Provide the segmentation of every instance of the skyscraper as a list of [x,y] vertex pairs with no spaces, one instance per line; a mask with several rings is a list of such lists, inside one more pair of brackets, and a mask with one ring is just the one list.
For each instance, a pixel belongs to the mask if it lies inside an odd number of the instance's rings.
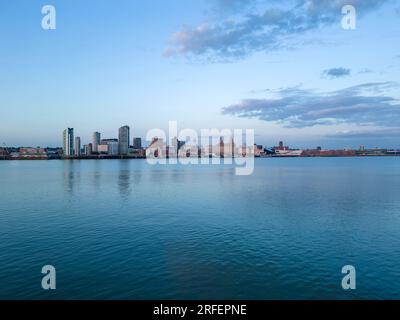
[[118,141],[119,145],[119,154],[122,155],[127,155],[129,150],[130,133],[130,129],[129,126],[124,126],[120,128],[119,129],[119,137]]
[[63,148],[64,156],[65,156],[69,157],[74,155],[74,129],[72,128],[68,128],[63,131]]
[[100,143],[101,138],[101,134],[99,132],[95,132],[93,133],[92,142],[93,148],[93,152],[97,153],[98,151],[98,146]]
[[81,156],[81,141],[80,137],[76,137],[75,140],[75,149],[74,153],[77,157]]

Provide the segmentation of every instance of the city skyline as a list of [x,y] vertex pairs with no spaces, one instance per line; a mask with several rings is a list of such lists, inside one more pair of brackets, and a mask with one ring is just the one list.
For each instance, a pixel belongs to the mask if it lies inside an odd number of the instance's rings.
[[[114,142],[118,151],[118,154],[127,154],[127,150],[132,147],[138,149],[147,148],[154,140],[155,136],[148,140],[144,139],[140,136],[131,136],[131,127],[127,125],[124,125],[117,130],[116,137],[103,137],[102,133],[97,131],[93,132],[90,136],[84,140],[82,140],[81,135],[75,135],[75,128],[68,128],[63,130],[62,135],[62,139],[60,143],[53,145],[46,145],[42,144],[34,145],[25,144],[15,145],[9,145],[3,141],[0,148],[49,148],[53,149],[60,148],[64,150],[71,150],[65,155],[72,156],[76,154],[75,146],[78,142],[80,146],[79,150],[83,151],[86,147],[90,146],[92,148],[90,153],[98,153],[98,146],[107,144]],[[324,148],[323,145],[313,144],[309,143],[307,147],[301,147],[294,145],[290,146],[297,150],[313,150],[318,148],[328,150],[355,150],[367,148],[374,149],[400,150],[399,144],[390,146],[370,145],[363,143],[353,147]],[[266,148],[272,148],[278,144],[280,144],[288,140],[281,137],[277,140],[270,143],[265,144],[255,141],[255,145],[260,145]],[[123,137],[123,144],[124,146],[121,153],[121,137]],[[178,137],[170,137],[172,141]],[[87,143],[82,143],[82,141],[87,141]]]
[[[275,1],[217,0],[201,0],[189,4],[181,0],[141,2],[119,1],[118,7],[110,1],[51,1],[57,11],[57,30],[44,31],[40,25],[42,3],[36,0],[28,2],[18,0],[6,4],[0,14],[0,35],[2,42],[0,90],[1,101],[0,117],[7,120],[0,128],[0,142],[8,145],[59,146],[59,127],[80,128],[79,136],[86,141],[100,127],[105,137],[116,137],[115,128],[130,119],[135,123],[135,135],[144,137],[149,128],[166,128],[169,120],[177,120],[185,128],[254,128],[259,144],[269,145],[283,139],[295,147],[306,148],[322,145],[328,148],[356,148],[361,145],[399,148],[400,125],[399,80],[400,59],[399,30],[399,6],[393,1],[315,1],[291,0],[280,3]],[[357,11],[356,30],[343,30],[341,6],[352,3]],[[20,19],[13,19],[16,11]]]
[[[165,141],[156,135],[152,136],[150,140],[143,140],[147,142],[143,144],[142,137],[130,136],[131,128],[127,124],[118,128],[118,138],[101,138],[101,132],[96,131],[91,134],[91,141],[86,144],[81,143],[82,140],[80,136],[75,135],[74,128],[67,128],[63,130],[62,141],[61,146],[52,147],[48,146],[30,146],[26,145],[16,146],[8,146],[4,143],[0,146],[0,150],[17,149],[24,149],[24,152],[29,153],[28,149],[32,149],[33,154],[38,150],[44,153],[46,149],[57,149],[62,150],[64,157],[76,157],[98,155],[123,156],[127,156],[136,151],[145,151],[154,144],[158,145],[159,140],[167,149],[179,151],[189,140],[189,146],[198,148],[199,151],[212,147],[223,146],[225,138],[229,140],[228,144],[237,145],[236,139],[238,138],[242,141],[237,146],[241,148],[247,148],[246,143],[243,139],[232,135],[228,136],[217,136],[214,134],[227,134],[222,131],[205,130],[210,134],[211,142],[206,138],[206,143],[204,146],[203,136],[191,137],[186,136],[186,141],[181,139],[177,136],[169,136]],[[302,155],[313,156],[318,156],[322,155],[324,151],[333,152],[325,155],[334,156],[348,156],[347,152],[341,155],[336,152],[345,151],[358,151],[367,155],[369,151],[376,155],[378,150],[380,155],[398,155],[400,151],[399,147],[384,147],[378,146],[372,147],[361,144],[355,148],[339,148],[335,149],[325,148],[320,145],[307,148],[300,148],[287,145],[284,145],[284,140],[279,140],[277,144],[266,145],[260,144],[254,141],[254,148],[260,152],[273,152],[278,155],[279,151],[290,152],[294,151],[296,156]],[[215,138],[220,142],[214,145]],[[142,153],[141,156],[146,156]]]

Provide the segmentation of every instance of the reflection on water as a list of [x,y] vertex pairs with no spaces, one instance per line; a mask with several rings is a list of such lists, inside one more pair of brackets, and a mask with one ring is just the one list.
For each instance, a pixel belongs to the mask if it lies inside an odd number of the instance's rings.
[[129,170],[130,166],[130,161],[132,160],[122,160],[119,162],[118,181],[118,186],[120,194],[124,199],[129,198],[131,191],[131,171]]
[[89,160],[90,161],[91,161],[93,168],[93,177],[92,181],[95,192],[99,192],[100,191],[101,183],[101,178],[103,177],[104,173],[102,172],[103,166],[103,161]]
[[[397,262],[400,252],[400,173],[399,158],[257,159],[254,175],[237,177],[232,166],[151,166],[141,160],[0,162],[1,190],[0,197],[0,298],[48,298],[47,293],[40,289],[40,268],[48,262],[56,266],[61,278],[54,298],[63,299],[225,299],[307,299],[400,298],[400,269]],[[341,290],[341,266],[351,264],[357,267],[358,289],[352,293]]]
[[72,195],[74,191],[74,185],[79,182],[75,180],[79,177],[79,172],[80,171],[76,170],[75,171],[76,161],[72,161],[66,160],[62,162],[63,166],[62,175],[63,173],[63,180],[64,188],[65,192]]

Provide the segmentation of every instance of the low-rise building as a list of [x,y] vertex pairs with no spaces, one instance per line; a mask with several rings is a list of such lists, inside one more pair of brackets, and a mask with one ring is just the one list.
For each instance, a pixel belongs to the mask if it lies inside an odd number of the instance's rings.
[[254,156],[257,157],[261,157],[264,153],[263,146],[261,145],[256,145],[255,143],[254,148]]
[[109,154],[109,146],[106,144],[100,144],[96,147],[98,148],[98,153],[101,154]]
[[46,149],[42,148],[38,148],[25,147],[21,148],[20,148],[18,153],[15,153],[13,156],[17,158],[24,159],[47,159],[48,157]]
[[356,151],[354,150],[323,150],[315,149],[313,150],[303,150],[301,156],[304,157],[352,157],[357,155]]
[[9,153],[7,149],[5,148],[0,148],[0,160],[4,160],[8,158],[9,157]]

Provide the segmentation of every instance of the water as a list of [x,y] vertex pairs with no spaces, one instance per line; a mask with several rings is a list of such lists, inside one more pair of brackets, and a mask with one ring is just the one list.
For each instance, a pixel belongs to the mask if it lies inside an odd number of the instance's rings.
[[[150,166],[143,160],[67,161],[0,161],[0,299],[311,299],[400,299],[400,158],[305,158],[301,159],[257,159],[255,173],[251,176],[236,176],[231,166]],[[48,263],[57,268],[57,290],[49,292],[41,289],[41,267]],[[348,292],[341,288],[341,268],[348,263],[357,268],[357,290]]]

